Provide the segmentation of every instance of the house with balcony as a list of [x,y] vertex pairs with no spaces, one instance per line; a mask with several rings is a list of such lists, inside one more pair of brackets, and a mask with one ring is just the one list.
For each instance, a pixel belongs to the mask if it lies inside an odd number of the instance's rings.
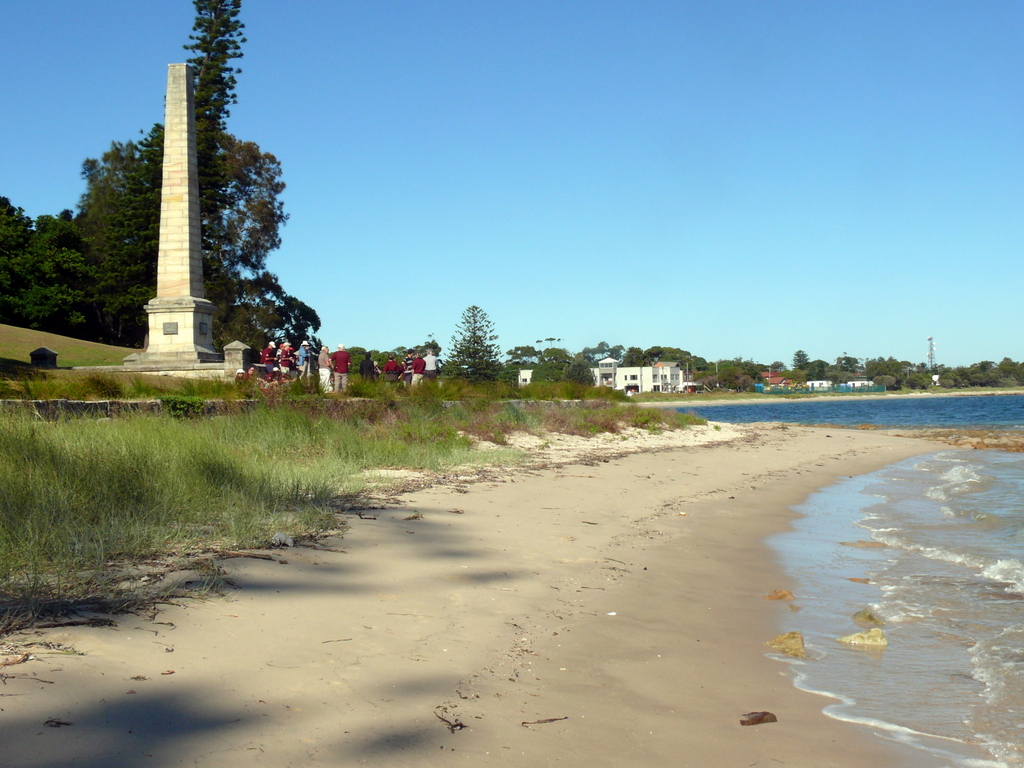
[[598,386],[606,386],[631,393],[652,392],[677,393],[692,391],[695,387],[693,380],[693,371],[682,368],[678,362],[660,361],[651,366],[621,366],[617,360],[609,357],[598,362],[598,367],[592,370]]
[[[666,361],[649,366],[623,367],[613,358],[609,357],[598,362],[597,368],[591,368],[596,384],[636,394],[643,392],[656,392],[675,393],[692,392],[695,388],[692,371],[681,368],[679,363]],[[518,381],[521,387],[532,382],[533,369],[524,369],[519,371]]]

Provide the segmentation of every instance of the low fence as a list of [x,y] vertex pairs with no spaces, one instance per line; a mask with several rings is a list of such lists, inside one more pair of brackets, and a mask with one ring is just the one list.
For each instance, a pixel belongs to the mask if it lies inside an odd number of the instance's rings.
[[833,387],[824,388],[818,387],[813,388],[796,386],[792,387],[775,386],[762,388],[763,394],[802,394],[806,395],[815,394],[834,394],[849,395],[875,393],[881,393],[887,391],[884,385],[857,386],[843,385],[837,385]]

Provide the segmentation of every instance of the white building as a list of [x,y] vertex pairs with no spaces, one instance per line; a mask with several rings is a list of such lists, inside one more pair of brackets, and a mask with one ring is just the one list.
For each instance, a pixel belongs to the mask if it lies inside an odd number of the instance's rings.
[[806,388],[815,392],[827,392],[835,390],[844,391],[855,390],[875,386],[873,380],[861,379],[857,379],[838,385],[829,380],[814,380],[806,382]]
[[[623,367],[612,357],[599,361],[597,368],[591,369],[597,385],[634,393],[649,392],[657,392],[678,393],[694,389],[692,370],[684,370],[675,362],[658,362],[652,366],[636,367]],[[532,369],[519,371],[519,383],[524,386],[532,381]]]

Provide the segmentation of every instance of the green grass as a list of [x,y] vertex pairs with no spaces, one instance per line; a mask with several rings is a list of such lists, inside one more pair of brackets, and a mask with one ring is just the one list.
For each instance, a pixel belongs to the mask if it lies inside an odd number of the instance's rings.
[[177,395],[218,399],[264,399],[273,405],[327,396],[331,399],[365,398],[378,400],[439,404],[452,401],[490,403],[505,400],[598,400],[610,402],[629,402],[625,394],[605,387],[592,387],[566,382],[532,384],[521,388],[501,383],[473,384],[457,380],[425,381],[415,387],[381,381],[367,381],[354,376],[346,393],[325,393],[318,389],[318,379],[296,380],[285,386],[263,390],[256,381],[237,383],[231,379],[194,379],[113,371],[96,372],[63,370],[41,370],[25,368],[7,372],[0,380],[0,398],[92,400],[123,399],[151,399],[166,395]]
[[[195,379],[116,372],[59,371],[27,369],[0,379],[0,399],[53,400],[57,399],[80,400],[146,400],[170,396],[234,400],[261,396],[258,386],[238,385],[231,379]],[[295,387],[295,395],[301,387]]]
[[4,350],[0,359],[0,371],[11,372],[30,367],[30,353],[38,348],[45,347],[58,353],[57,360],[59,367],[121,365],[124,357],[139,350],[124,348],[89,342],[49,333],[0,324],[0,350]]
[[265,545],[277,530],[296,536],[312,536],[338,525],[331,504],[362,489],[361,472],[372,467],[395,466],[434,470],[475,461],[466,438],[451,427],[415,420],[401,425],[367,424],[360,419],[330,420],[284,408],[212,419],[138,417],[106,421],[75,419],[53,424],[6,416],[0,429],[0,452],[6,466],[19,468],[0,477],[4,513],[0,520],[0,597],[7,605],[32,612],[42,605],[116,591],[122,568],[147,559],[222,549]]

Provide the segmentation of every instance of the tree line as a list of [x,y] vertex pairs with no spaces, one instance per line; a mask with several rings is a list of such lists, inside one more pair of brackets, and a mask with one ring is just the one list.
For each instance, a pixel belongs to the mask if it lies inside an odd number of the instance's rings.
[[[961,367],[936,366],[882,357],[862,359],[843,354],[830,361],[812,358],[803,350],[796,350],[789,365],[781,361],[765,362],[739,358],[710,361],[679,346],[657,345],[646,348],[601,342],[575,353],[560,345],[561,338],[549,337],[505,350],[503,360],[493,326],[480,307],[471,307],[463,316],[462,328],[471,328],[470,356],[488,361],[478,369],[486,370],[488,379],[517,383],[521,369],[532,369],[532,381],[576,381],[593,384],[592,370],[604,359],[614,359],[621,367],[647,367],[659,362],[673,362],[692,373],[693,381],[705,389],[753,390],[756,383],[763,382],[763,373],[769,372],[797,385],[815,380],[841,384],[863,377],[894,391],[905,388],[925,389],[934,385],[933,376],[938,376],[937,385],[944,388],[991,387],[1011,387],[1024,385],[1024,363],[1005,358],[1000,362],[984,361]],[[452,341],[453,345],[460,343],[463,337],[458,334]]]
[[[155,296],[163,151],[163,125],[157,123],[137,141],[115,142],[98,158],[87,158],[81,168],[86,187],[75,209],[31,219],[7,197],[0,198],[0,322],[127,347],[143,347],[149,323],[143,306]],[[279,196],[285,188],[279,161],[254,143],[237,138],[226,129],[231,105],[236,104],[236,60],[241,59],[244,24],[238,19],[242,0],[194,0],[196,14],[187,49],[194,79],[205,295],[215,305],[214,342],[217,349],[238,338],[258,348],[273,338],[313,338],[321,323],[315,310],[287,292],[266,265],[268,255],[280,246],[280,229],[288,219]]]

